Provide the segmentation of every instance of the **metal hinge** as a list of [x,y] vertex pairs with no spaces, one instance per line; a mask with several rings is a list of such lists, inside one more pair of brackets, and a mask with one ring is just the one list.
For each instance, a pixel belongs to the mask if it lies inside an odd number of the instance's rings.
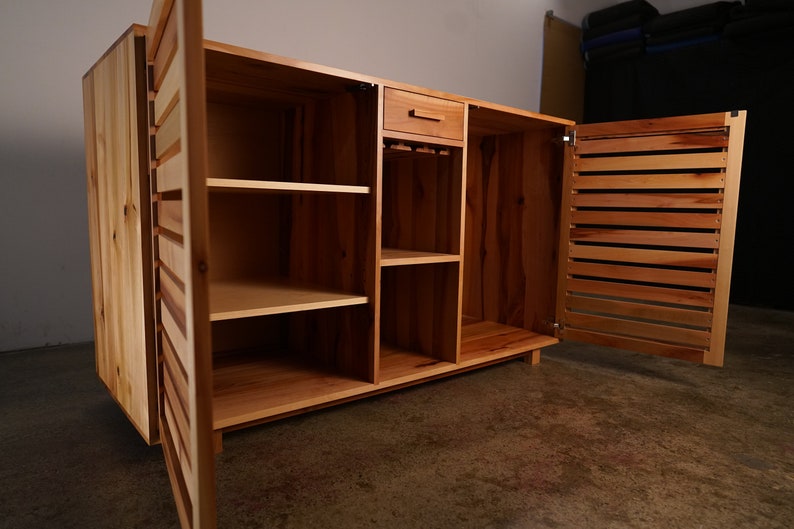
[[552,327],[555,331],[559,331],[563,329],[563,324],[559,323],[552,319],[547,319],[549,320],[544,320],[544,322],[543,323],[550,327]]
[[562,137],[563,142],[569,143],[567,144],[572,147],[576,146],[575,145],[576,139],[576,130],[571,130],[570,132]]

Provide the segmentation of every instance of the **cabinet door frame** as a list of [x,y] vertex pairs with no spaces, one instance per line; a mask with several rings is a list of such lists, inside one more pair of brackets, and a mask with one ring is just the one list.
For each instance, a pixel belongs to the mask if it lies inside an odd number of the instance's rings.
[[559,338],[592,343],[719,366],[723,365],[746,111],[730,112],[574,126],[566,130],[570,140],[565,149],[556,318]]
[[156,325],[161,388],[159,422],[164,455],[176,502],[181,526],[185,528],[215,528],[216,522],[215,476],[213,441],[211,329],[209,319],[207,169],[207,135],[205,75],[201,2],[197,0],[154,0],[147,36],[147,57],[151,64],[149,86],[151,91],[150,130],[153,135],[150,172],[153,192],[153,234],[155,259]]

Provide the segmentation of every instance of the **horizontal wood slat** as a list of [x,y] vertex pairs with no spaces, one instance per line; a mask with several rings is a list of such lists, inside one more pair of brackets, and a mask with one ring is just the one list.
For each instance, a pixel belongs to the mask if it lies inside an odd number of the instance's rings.
[[726,148],[728,144],[728,138],[724,131],[711,131],[713,132],[668,134],[623,138],[619,143],[612,139],[584,139],[580,138],[576,145],[576,155],[650,151],[681,150],[687,150],[711,148]]
[[617,283],[613,282],[588,280],[571,278],[568,282],[568,288],[569,292],[585,295],[607,296],[611,298],[643,302],[654,302],[675,305],[710,308],[713,303],[713,294],[709,292],[703,292],[672,288]]
[[604,157],[582,158],[575,159],[573,167],[575,171],[584,172],[668,170],[687,170],[725,168],[727,161],[727,155],[722,152],[712,153],[670,154]]
[[678,247],[713,249],[718,248],[720,237],[719,233],[706,233],[683,231],[660,231],[633,229],[586,228],[572,228],[570,238],[572,242],[613,243],[611,244]]
[[644,174],[617,175],[584,175],[578,174],[573,176],[572,186],[574,190],[597,189],[595,190],[624,189],[719,189],[724,188],[724,174],[717,172],[707,173]]
[[712,313],[704,310],[698,310],[622,301],[609,299],[568,295],[566,299],[566,308],[570,311],[586,312],[630,317],[635,319],[662,322],[668,322],[674,324],[684,324],[695,327],[709,327],[712,322]]
[[177,277],[180,281],[184,282],[185,274],[185,262],[184,247],[180,244],[164,236],[159,236],[157,240],[159,255],[159,259],[172,274]]
[[165,4],[173,4],[166,9],[163,12],[167,18],[164,25],[160,24],[154,30],[160,37],[156,43],[151,46],[150,59],[152,62],[153,86],[155,91],[159,90],[166,72],[170,69],[174,58],[178,49],[178,42],[177,33],[178,29],[177,18],[174,14],[173,0],[167,0]]
[[181,81],[180,76],[180,72],[178,68],[169,68],[164,77],[159,90],[155,95],[154,100],[154,125],[159,127],[177,103],[179,96],[179,88]]
[[186,323],[185,300],[184,285],[176,281],[165,269],[161,267],[159,276],[160,300],[166,305],[183,335],[186,334]]
[[710,336],[708,332],[702,330],[649,323],[632,320],[571,312],[566,317],[566,326],[590,331],[612,333],[619,335],[635,338],[656,340],[668,343],[704,348],[708,347]]
[[721,215],[714,213],[696,213],[688,212],[684,213],[661,211],[624,211],[574,210],[571,214],[571,225],[603,225],[676,228],[719,229],[720,225]]
[[180,104],[177,102],[169,113],[165,118],[162,125],[158,128],[155,134],[155,155],[158,161],[178,153],[180,149],[181,121],[181,111]]
[[173,349],[181,364],[187,372],[193,369],[193,359],[192,355],[188,354],[186,338],[180,330],[180,325],[175,317],[165,303],[160,302],[161,318],[164,339],[170,340]]
[[170,392],[166,390],[163,397],[163,410],[164,420],[168,423],[170,431],[172,435],[171,441],[175,450],[176,460],[181,468],[182,479],[189,481],[192,475],[192,462],[190,458],[190,451],[188,447],[190,446],[189,427],[184,416],[181,417],[177,406],[171,401]]
[[[573,245],[569,247],[569,257],[573,259],[585,259],[625,263],[646,264],[673,267],[692,267],[708,269],[713,269],[717,262],[717,255],[712,253],[703,253],[693,252],[627,248],[620,248],[597,246]],[[648,270],[649,276],[654,272]]]
[[666,117],[640,120],[601,123],[582,125],[577,128],[578,139],[608,136],[618,138],[622,141],[627,137],[646,134],[655,134],[676,132],[691,132],[695,131],[704,132],[708,130],[723,130],[725,126],[725,113],[712,113],[710,114]]
[[183,205],[182,200],[158,200],[156,205],[158,216],[158,226],[166,229],[180,236],[184,235],[183,231],[184,227],[183,222]]
[[[164,457],[168,472],[180,521],[187,525],[183,527],[193,527],[193,509],[187,483],[190,473],[184,469],[184,459],[185,449],[175,444],[176,438],[169,421],[173,420],[163,412],[161,416],[161,435]],[[175,467],[178,463],[179,468]]]
[[720,193],[577,193],[572,196],[571,203],[572,207],[647,208],[703,209],[718,209],[722,207],[723,197]]
[[181,151],[174,154],[166,160],[159,162],[155,170],[156,180],[156,192],[161,193],[175,190],[182,189],[184,185],[184,155]]
[[716,284],[716,275],[715,271],[699,272],[618,265],[603,264],[584,262],[569,262],[568,271],[570,275],[638,282],[653,283],[678,286],[687,286],[705,288],[714,288]]
[[705,350],[698,348],[664,343],[648,340],[618,336],[614,335],[571,328],[566,330],[566,338],[572,340],[645,353],[659,355],[694,362],[704,362]]

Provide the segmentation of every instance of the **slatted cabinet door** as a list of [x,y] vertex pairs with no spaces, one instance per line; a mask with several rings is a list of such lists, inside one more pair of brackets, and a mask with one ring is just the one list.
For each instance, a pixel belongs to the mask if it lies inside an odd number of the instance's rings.
[[187,0],[154,0],[147,38],[147,54],[150,65],[150,131],[154,136],[152,144],[153,229],[156,260],[155,286],[157,302],[156,312],[161,380],[160,419],[161,439],[182,528],[214,528],[216,523],[214,456],[212,441],[212,374],[207,271],[208,240],[207,213],[206,111],[201,2]]
[[557,316],[561,338],[588,342],[720,366],[723,362],[727,314],[746,112],[736,112],[576,126],[574,146],[567,147],[562,214]]

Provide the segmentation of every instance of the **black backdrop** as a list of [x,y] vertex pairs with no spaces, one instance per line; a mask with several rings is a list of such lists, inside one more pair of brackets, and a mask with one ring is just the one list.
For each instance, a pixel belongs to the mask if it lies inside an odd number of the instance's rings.
[[585,123],[740,110],[748,110],[731,292],[731,303],[794,310],[794,199],[794,147],[790,143],[794,125],[794,29],[774,32],[760,32],[748,37],[720,40],[664,53],[645,55],[632,59],[608,61],[589,65],[586,77]]

